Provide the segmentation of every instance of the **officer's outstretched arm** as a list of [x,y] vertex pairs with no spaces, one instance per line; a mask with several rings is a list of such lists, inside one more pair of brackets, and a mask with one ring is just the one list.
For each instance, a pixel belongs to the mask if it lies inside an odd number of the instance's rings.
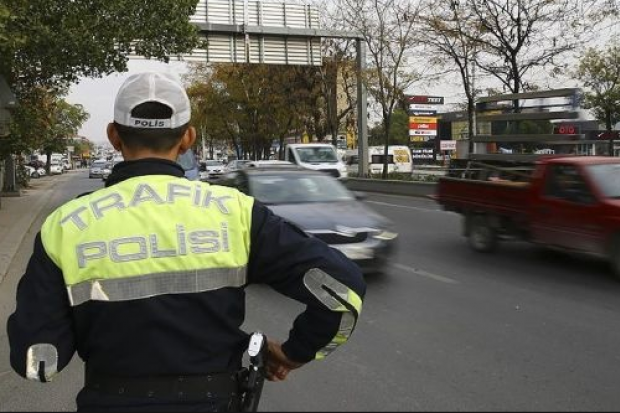
[[15,311],[9,318],[7,327],[10,349],[10,360],[12,368],[19,374],[27,379],[44,382],[49,381],[69,363],[75,351],[75,345],[70,306],[61,271],[51,260],[43,248],[39,233],[35,239],[34,251],[26,270],[18,285]]
[[297,317],[287,341],[282,345],[283,352],[290,360],[300,363],[323,358],[347,341],[355,328],[361,309],[366,286],[359,267],[338,251],[330,247],[322,241],[308,235],[292,224],[275,215],[268,209],[257,202],[254,206],[252,221],[251,250],[249,268],[249,282],[268,284],[283,294],[307,305],[306,310]]

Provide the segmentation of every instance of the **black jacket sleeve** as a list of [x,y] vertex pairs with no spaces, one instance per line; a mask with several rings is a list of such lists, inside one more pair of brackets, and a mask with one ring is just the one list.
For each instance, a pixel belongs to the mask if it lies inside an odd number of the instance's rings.
[[40,232],[35,239],[34,250],[26,270],[17,287],[16,308],[13,314],[8,318],[7,329],[10,348],[10,360],[12,368],[21,376],[34,380],[47,381],[56,373],[61,371],[70,361],[75,352],[75,340],[70,303],[61,271],[48,256],[43,246]]
[[283,351],[292,361],[305,362],[325,356],[347,340],[354,328],[358,318],[366,288],[363,276],[358,266],[342,254],[317,238],[310,236],[291,223],[276,215],[260,202],[255,201],[252,218],[249,271],[249,283],[266,283],[284,295],[306,304],[306,309],[296,318],[288,339],[283,345]]

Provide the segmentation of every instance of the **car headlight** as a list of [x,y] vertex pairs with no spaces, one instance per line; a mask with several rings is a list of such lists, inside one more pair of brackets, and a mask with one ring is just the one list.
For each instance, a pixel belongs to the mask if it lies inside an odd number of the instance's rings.
[[373,238],[380,240],[387,241],[393,240],[394,239],[398,237],[398,234],[390,231],[385,230],[377,233],[373,234]]

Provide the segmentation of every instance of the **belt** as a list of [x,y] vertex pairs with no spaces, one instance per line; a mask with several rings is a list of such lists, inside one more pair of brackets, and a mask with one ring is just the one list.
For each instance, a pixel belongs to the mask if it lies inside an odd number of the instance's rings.
[[90,373],[86,375],[85,387],[105,394],[130,397],[194,399],[215,398],[232,398],[240,396],[238,373],[227,372],[204,375],[170,376],[119,377]]

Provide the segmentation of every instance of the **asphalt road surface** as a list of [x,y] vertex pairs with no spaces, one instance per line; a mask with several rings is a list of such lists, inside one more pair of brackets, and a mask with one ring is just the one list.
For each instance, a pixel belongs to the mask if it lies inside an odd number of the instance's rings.
[[[471,252],[460,233],[459,215],[442,211],[429,199],[370,194],[366,201],[369,206],[392,219],[400,235],[397,253],[385,273],[367,276],[368,292],[358,327],[350,341],[325,360],[312,363],[294,372],[282,383],[266,383],[260,410],[269,411],[614,411],[620,410],[620,393],[616,389],[620,374],[620,282],[616,281],[606,264],[594,259],[563,254],[550,254],[526,243],[506,243],[493,255]],[[0,411],[69,411],[75,409],[74,397],[82,382],[82,363],[77,359],[50,384],[30,383],[10,372],[5,328],[0,331]],[[260,329],[273,338],[285,339],[293,319],[302,309],[300,305],[262,286],[248,288],[246,330]],[[15,287],[31,253],[34,230],[26,238],[0,290],[0,316],[3,323],[14,307]],[[89,180],[84,172],[77,172],[58,188],[45,213],[78,193],[101,186],[101,180]],[[32,227],[38,230],[41,220]]]

